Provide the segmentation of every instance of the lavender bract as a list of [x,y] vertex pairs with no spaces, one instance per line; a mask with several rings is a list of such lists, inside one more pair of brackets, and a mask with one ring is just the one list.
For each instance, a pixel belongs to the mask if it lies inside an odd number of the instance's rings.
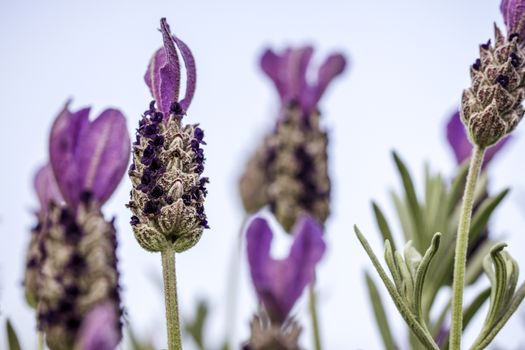
[[506,26],[509,34],[518,34],[521,45],[525,39],[525,1],[521,0],[503,0],[500,5],[500,9],[502,13],[504,20]]
[[[460,112],[456,111],[450,118],[447,124],[447,140],[453,151],[458,164],[462,164],[463,162],[471,157],[473,147],[470,141],[460,118]],[[509,135],[509,136],[501,140],[495,145],[486,151],[483,167],[486,167],[496,154],[503,149],[508,142],[513,137]]]
[[101,205],[107,200],[116,188],[125,172],[128,164],[130,151],[130,141],[126,126],[125,118],[121,112],[115,109],[106,109],[93,121],[89,120],[90,108],[85,108],[75,112],[69,112],[69,102],[56,119],[51,130],[50,143],[50,160],[58,186],[67,204],[73,208],[77,207],[80,201],[82,192],[92,192],[94,200]]
[[[189,49],[182,41],[171,34],[166,19],[161,19],[161,27],[164,43],[164,47],[156,51],[147,69],[145,80],[155,99],[144,114],[137,130],[137,139],[133,146],[133,163],[128,172],[133,185],[129,206],[134,214],[130,220],[137,240],[142,247],[150,251],[162,251],[168,248],[180,252],[190,248],[197,243],[208,224],[204,210],[204,199],[207,193],[206,186],[208,179],[200,176],[204,170],[204,154],[202,149],[204,133],[198,124],[182,125],[182,119],[192,99],[195,88],[196,74],[194,59]],[[179,49],[186,66],[187,76],[186,94],[182,100],[178,100],[180,85],[180,67],[177,49]]]
[[266,220],[259,217],[254,218],[247,229],[247,250],[252,280],[258,296],[273,323],[282,324],[287,318],[295,303],[301,295],[305,287],[314,280],[315,267],[324,255],[325,249],[325,244],[322,237],[322,228],[314,219],[305,215],[300,218],[294,229],[294,241],[287,258],[283,260],[275,260],[270,255],[271,243],[273,234]]
[[330,213],[329,203],[331,186],[328,173],[327,152],[328,136],[320,124],[320,113],[317,107],[319,101],[331,81],[343,72],[347,62],[341,54],[330,55],[318,70],[316,83],[311,84],[307,78],[307,70],[314,50],[310,47],[296,49],[288,49],[279,55],[270,50],[265,51],[261,59],[261,67],[274,83],[281,99],[281,107],[280,116],[273,132],[265,138],[248,163],[240,182],[240,192],[246,212],[252,212],[267,204],[286,231],[290,231],[299,216],[304,213],[310,214],[323,224]]
[[114,311],[113,305],[109,303],[105,303],[97,306],[92,309],[85,318],[82,324],[77,342],[77,347],[81,350],[112,350],[116,348],[120,340],[120,333],[116,331],[115,325],[118,325],[119,320],[118,320]]

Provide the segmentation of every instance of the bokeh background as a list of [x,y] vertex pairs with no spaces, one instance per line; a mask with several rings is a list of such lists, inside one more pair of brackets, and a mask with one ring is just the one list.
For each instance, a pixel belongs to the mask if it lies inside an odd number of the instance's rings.
[[[117,106],[127,115],[129,132],[133,131],[151,98],[142,77],[151,54],[161,45],[158,19],[166,15],[173,31],[191,47],[196,58],[198,71],[197,93],[186,120],[201,123],[206,133],[207,176],[211,178],[207,208],[211,227],[195,248],[178,256],[177,264],[182,317],[192,317],[197,300],[207,299],[212,310],[207,329],[209,348],[218,348],[227,329],[234,329],[237,341],[247,339],[249,318],[257,305],[243,254],[240,270],[241,291],[237,299],[239,314],[236,324],[226,324],[227,274],[243,214],[237,194],[237,182],[245,160],[262,134],[272,126],[278,105],[275,89],[259,70],[257,57],[269,45],[280,49],[286,45],[315,44],[318,60],[332,50],[341,50],[351,58],[350,70],[332,86],[321,103],[324,121],[330,130],[330,162],[334,184],[333,211],[326,233],[329,250],[319,269],[319,305],[325,349],[379,349],[381,345],[365,291],[362,272],[371,267],[351,229],[357,222],[377,249],[381,248],[370,207],[370,199],[378,200],[398,229],[388,192],[400,186],[389,152],[395,148],[409,165],[418,185],[422,184],[424,162],[451,177],[455,162],[445,140],[444,125],[469,82],[468,67],[477,56],[477,45],[492,36],[492,21],[502,24],[498,0],[372,1],[301,0],[143,1],[118,0],[64,1],[0,0],[0,317],[11,317],[26,349],[35,348],[34,317],[24,301],[21,285],[25,252],[37,202],[31,186],[34,170],[47,159],[48,132],[53,119],[68,97],[74,98],[73,109],[92,104],[94,115],[109,106]],[[159,349],[165,341],[163,298],[160,289],[160,255],[144,252],[135,241],[128,223],[130,214],[125,207],[130,185],[127,176],[105,208],[106,216],[116,215],[125,306],[130,321],[141,337],[153,340]],[[492,190],[510,186],[513,190],[491,224],[492,235],[510,242],[510,252],[525,267],[525,184],[524,169],[525,133],[523,125],[518,128],[514,140],[490,167]],[[506,349],[525,348],[525,308],[521,308],[494,342]],[[305,300],[301,300],[294,311],[305,327],[301,342],[310,348],[310,330]],[[405,347],[405,327],[388,300],[394,330]],[[277,240],[275,255],[285,254],[289,243],[284,235]],[[470,340],[480,324],[481,318],[466,333]],[[5,345],[5,333],[0,329],[0,349]],[[480,285],[489,283],[482,277]]]

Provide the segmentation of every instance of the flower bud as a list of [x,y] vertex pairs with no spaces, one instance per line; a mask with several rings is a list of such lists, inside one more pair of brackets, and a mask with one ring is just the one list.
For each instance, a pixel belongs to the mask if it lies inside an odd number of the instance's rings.
[[513,131],[522,118],[524,113],[522,102],[525,96],[524,80],[525,76],[525,52],[518,43],[518,38],[515,34],[505,38],[495,25],[495,41],[494,46],[489,42],[480,46],[480,58],[471,67],[472,86],[463,92],[461,107],[461,119],[469,131],[470,140],[480,147],[485,148],[493,145],[505,136]]

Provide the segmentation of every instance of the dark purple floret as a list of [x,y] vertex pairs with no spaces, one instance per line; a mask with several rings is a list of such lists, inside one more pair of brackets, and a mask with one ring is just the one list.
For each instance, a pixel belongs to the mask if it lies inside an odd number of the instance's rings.
[[477,59],[476,60],[472,66],[472,67],[474,70],[479,71],[481,67],[481,61],[479,58]]
[[209,227],[207,219],[203,218],[205,219],[201,219],[200,223],[201,225],[202,226],[207,229],[211,228]]
[[129,170],[127,171],[131,172],[135,171],[136,167],[134,163],[131,163],[130,167],[129,165]]
[[68,267],[72,269],[77,271],[83,269],[85,265],[85,261],[83,257],[79,254],[78,253],[74,253],[71,257],[68,264]]
[[157,135],[158,131],[158,128],[156,124],[148,124],[143,130],[143,135],[150,138]]
[[171,103],[170,112],[174,114],[179,116],[184,114],[184,111],[181,106],[180,103],[176,102]]
[[164,116],[163,116],[162,112],[156,112],[152,114],[151,118],[150,118],[153,123],[160,123],[163,119]]
[[160,135],[157,135],[152,139],[151,144],[156,147],[160,147],[164,145],[164,136]]
[[138,225],[140,222],[139,218],[137,216],[133,215],[131,218],[130,223],[133,226]]
[[200,143],[197,139],[192,139],[191,142],[191,146],[192,150],[197,151],[199,149]]
[[200,174],[201,173],[204,171],[204,166],[202,164],[198,164],[195,169],[196,172]]
[[204,214],[204,206],[200,205],[197,205],[196,207],[196,211],[198,215],[200,215]]
[[147,185],[151,184],[152,180],[153,180],[151,174],[148,172],[144,172],[144,173],[141,178],[141,182],[143,185]]
[[519,34],[517,33],[513,33],[509,35],[509,41],[511,41],[516,38],[519,42]]
[[197,127],[194,131],[194,136],[198,141],[202,141],[204,137],[204,133],[202,129]]
[[68,297],[73,297],[73,298],[79,295],[80,291],[78,286],[76,285],[70,285],[64,288],[65,292]]
[[173,203],[174,201],[173,197],[169,196],[166,196],[164,199],[167,204],[169,205]]
[[161,186],[157,185],[150,191],[150,195],[154,198],[160,198],[164,193],[164,191]]
[[155,152],[155,150],[154,146],[150,145],[149,145],[144,149],[143,154],[143,158],[149,158],[153,156]]
[[519,67],[520,63],[521,65],[521,60],[518,55],[515,54],[517,53],[511,53],[510,55],[511,63],[515,68]]
[[162,162],[157,158],[153,158],[150,165],[149,164],[149,169],[154,172],[156,172],[162,169]]
[[158,202],[152,200],[145,203],[143,211],[147,216],[149,214],[157,214],[159,211],[159,207]]
[[487,43],[481,45],[481,48],[485,50],[488,50],[490,46],[491,42],[490,38],[487,42]]
[[505,75],[500,75],[496,78],[496,82],[500,84],[503,88],[507,88],[507,87],[509,83],[509,78]]
[[136,145],[140,145],[140,136],[137,132],[136,137],[136,139],[134,143],[132,144]]
[[188,194],[186,193],[182,195],[181,198],[182,199],[184,204],[189,206],[190,204],[191,206],[191,196]]

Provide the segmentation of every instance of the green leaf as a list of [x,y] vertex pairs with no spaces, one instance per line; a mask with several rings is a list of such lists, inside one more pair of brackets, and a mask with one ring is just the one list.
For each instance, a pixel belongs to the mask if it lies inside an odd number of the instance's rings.
[[395,252],[396,248],[395,243],[393,239],[392,233],[389,226],[387,221],[382,211],[378,205],[374,202],[372,202],[373,211],[376,218],[377,224],[380,231],[383,237],[383,241],[384,241],[388,240],[392,246],[392,247]]
[[392,155],[402,180],[408,206],[414,225],[415,230],[416,234],[414,238],[414,244],[419,250],[420,246],[419,235],[424,235],[424,230],[421,212],[421,208],[418,201],[417,196],[414,185],[409,172],[406,166],[395,151]]
[[506,196],[509,192],[509,189],[505,189],[495,196],[487,199],[481,203],[474,216],[473,215],[469,236],[472,241],[473,241],[481,234],[486,227],[490,217],[494,211]]
[[456,208],[458,206],[465,187],[467,173],[468,171],[468,162],[465,162],[459,169],[457,174],[454,179],[448,195],[446,206],[448,209],[448,213],[451,214]]
[[199,301],[197,307],[196,314],[194,320],[186,323],[185,329],[187,333],[191,336],[200,350],[204,350],[205,348],[204,340],[204,336],[203,332],[205,324],[209,311],[206,301]]
[[439,348],[430,334],[418,321],[402,297],[397,291],[395,286],[388,277],[370,246],[368,242],[356,226],[354,226],[355,233],[366,252],[392,298],[398,310],[411,330],[415,334],[425,347],[426,349],[439,350]]
[[6,322],[6,330],[8,342],[9,350],[21,350],[20,341],[19,343],[18,337],[9,319]]
[[420,263],[416,273],[416,277],[414,291],[414,306],[416,310],[416,314],[420,322],[424,324],[425,320],[425,316],[423,312],[422,302],[423,288],[426,275],[428,271],[429,266],[437,252],[439,248],[441,236],[441,233],[437,232],[439,233],[435,233],[430,246],[427,250]]
[[366,280],[367,286],[375,317],[377,324],[386,350],[394,350],[399,349],[395,343],[387,318],[379,292],[375,283],[368,273],[365,273]]

